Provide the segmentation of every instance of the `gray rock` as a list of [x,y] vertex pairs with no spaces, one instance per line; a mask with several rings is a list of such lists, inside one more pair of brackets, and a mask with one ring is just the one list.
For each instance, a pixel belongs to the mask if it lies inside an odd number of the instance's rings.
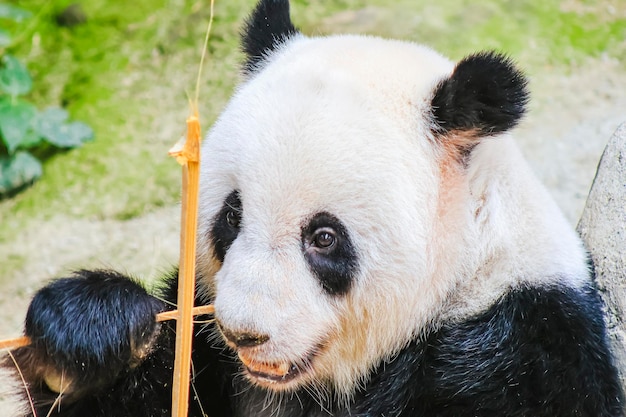
[[617,129],[607,145],[601,158],[593,184],[577,229],[590,252],[595,268],[597,284],[606,305],[606,315],[612,347],[616,357],[623,384],[626,388],[626,304],[626,122]]

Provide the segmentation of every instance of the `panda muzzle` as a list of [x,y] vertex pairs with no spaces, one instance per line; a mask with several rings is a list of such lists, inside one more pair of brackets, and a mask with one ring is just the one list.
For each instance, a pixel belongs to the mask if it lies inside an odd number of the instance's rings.
[[294,378],[299,374],[299,368],[294,364],[290,364],[286,362],[277,363],[258,361],[252,358],[241,351],[237,353],[240,360],[250,375],[254,377],[274,382],[285,382]]

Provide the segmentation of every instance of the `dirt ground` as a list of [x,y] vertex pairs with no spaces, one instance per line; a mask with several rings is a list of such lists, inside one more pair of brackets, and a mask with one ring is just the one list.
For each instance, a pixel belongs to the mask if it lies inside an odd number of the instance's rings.
[[[530,113],[515,134],[521,147],[536,171],[551,191],[573,225],[578,221],[604,145],[615,129],[626,120],[626,72],[617,62],[600,59],[581,67],[566,75],[548,69],[542,74],[531,79],[533,98]],[[11,276],[2,278],[0,284],[0,339],[19,336],[28,302],[34,291],[52,278],[66,274],[73,269],[88,267],[110,267],[147,279],[152,279],[178,261],[178,207],[166,207],[132,220],[124,221],[78,219],[60,216],[41,224],[33,225],[24,235],[18,236],[14,242],[0,245],[0,251],[16,250],[28,256],[25,267]],[[15,416],[15,404],[8,394],[0,395],[0,416]],[[0,375],[0,390],[9,388],[6,376]]]

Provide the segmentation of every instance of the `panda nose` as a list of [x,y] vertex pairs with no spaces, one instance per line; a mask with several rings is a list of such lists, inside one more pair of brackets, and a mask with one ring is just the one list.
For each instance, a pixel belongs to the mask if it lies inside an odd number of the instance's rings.
[[220,329],[222,333],[226,340],[234,345],[239,348],[248,347],[253,347],[261,345],[267,342],[271,338],[267,335],[242,331],[234,331],[227,328],[218,323]]

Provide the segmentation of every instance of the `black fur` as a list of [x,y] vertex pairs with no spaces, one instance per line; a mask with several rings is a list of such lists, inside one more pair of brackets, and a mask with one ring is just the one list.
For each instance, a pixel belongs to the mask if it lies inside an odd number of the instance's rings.
[[290,18],[290,5],[288,0],[261,0],[251,15],[247,20],[242,36],[242,48],[247,57],[244,66],[244,72],[249,73],[253,72],[263,60],[283,42],[290,37],[298,33]]
[[458,63],[452,75],[438,83],[432,102],[432,109],[438,132],[447,133],[454,131],[474,131],[480,136],[495,134],[509,130],[516,125],[524,114],[528,99],[527,80],[506,56],[493,52],[482,52],[465,58]]
[[[64,376],[75,383],[73,389],[81,389],[85,381],[100,381],[105,384],[116,377],[124,369],[137,360],[136,355],[142,353],[140,349],[150,345],[158,329],[153,316],[164,308],[162,303],[152,297],[139,285],[126,277],[111,271],[80,271],[70,278],[58,280],[39,291],[30,303],[25,322],[25,333],[33,342],[30,348],[34,355],[42,357],[64,371]],[[128,312],[125,308],[131,302],[135,307]]]
[[223,262],[227,251],[237,237],[240,229],[240,224],[243,215],[242,210],[242,205],[238,191],[233,191],[225,200],[222,208],[216,218],[211,233],[211,239],[217,259]]
[[[319,399],[304,389],[282,398],[280,405],[268,407],[265,390],[248,385],[233,354],[225,348],[212,323],[196,325],[193,356],[195,393],[190,398],[190,417],[201,417],[203,412],[224,417],[251,415],[268,416],[271,411],[278,417],[332,416],[469,417],[501,415],[511,417],[615,417],[623,415],[623,399],[616,369],[612,365],[598,296],[593,289],[551,288],[525,288],[513,290],[486,312],[459,323],[446,323],[440,329],[414,341],[395,356],[375,369],[369,381],[346,407],[329,400],[334,394]],[[165,417],[170,415],[170,402],[174,338],[174,329],[168,324],[163,326],[152,353],[136,368],[127,367],[105,385],[95,377],[103,372],[94,366],[83,375],[83,382],[89,389],[82,391],[80,397],[66,397],[51,415],[59,417],[97,416],[102,417]],[[44,288],[42,292],[54,298],[67,300],[60,309],[52,309],[46,316],[48,329],[60,328],[65,316],[80,306],[82,314],[99,318],[90,324],[102,331],[109,325],[112,333],[122,334],[127,326],[121,318],[112,321],[88,295],[102,287],[94,281],[83,282],[79,279]],[[58,340],[56,358],[72,352],[75,363],[81,363],[95,355],[90,346],[97,346],[101,336],[89,331],[79,322],[74,322],[73,330]],[[120,290],[135,286],[130,292],[141,290],[134,282],[119,282],[120,275],[99,271],[82,275],[116,277],[110,284],[117,304],[125,314],[148,322],[153,316],[137,306],[153,300],[144,293],[133,301]],[[30,389],[36,403],[38,416],[47,415],[54,396],[39,383],[29,379]],[[169,300],[176,300],[176,278],[173,274],[161,296]],[[22,348],[14,352],[23,369],[30,369],[28,363],[20,362],[28,348]],[[86,343],[84,352],[74,352],[77,338],[87,342],[94,337],[93,343]],[[105,369],[109,364],[100,364],[98,368]],[[39,343],[49,343],[41,337]]]
[[56,397],[44,384],[44,377],[52,371],[62,376],[66,390],[65,399],[69,402],[90,392],[109,385],[128,369],[141,363],[149,353],[152,345],[159,333],[159,328],[154,318],[156,313],[164,309],[163,303],[148,294],[142,286],[125,276],[111,271],[98,270],[94,271],[78,271],[73,277],[56,280],[36,293],[29,307],[25,322],[25,334],[32,339],[31,346],[15,351],[15,356],[35,395],[39,397],[38,403],[47,408]]
[[[170,417],[175,339],[175,328],[173,322],[167,322],[157,328],[155,322],[156,312],[172,308],[177,298],[177,270],[164,280],[158,299],[150,295],[136,282],[115,272],[98,270],[94,271],[82,271],[72,278],[58,280],[40,290],[34,298],[29,309],[26,334],[33,338],[33,345],[12,351],[13,355],[26,379],[35,405],[36,416],[94,417]],[[232,414],[223,384],[228,380],[222,376],[234,374],[234,356],[213,347],[207,339],[209,333],[203,324],[197,324],[192,358],[194,365],[194,385],[201,388],[202,398],[190,397],[190,416],[202,417],[200,402],[210,404],[211,415],[228,416]],[[59,404],[52,407],[59,394],[49,390],[43,381],[42,371],[52,368],[67,370],[66,376],[79,377],[78,389],[64,394]],[[125,360],[132,356],[130,339],[149,334],[154,328],[159,331],[152,340],[152,350],[140,363]],[[5,358],[3,366],[15,371],[13,362]],[[197,322],[205,322],[211,317],[198,315]],[[29,409],[25,416],[33,417]]]
[[[342,295],[348,292],[358,270],[358,257],[345,226],[334,216],[324,211],[313,216],[302,229],[302,249],[310,268],[317,277],[325,291],[332,295]],[[327,248],[319,247],[316,241],[320,234],[330,234],[333,239],[333,245]]]
[[437,332],[430,335],[422,342],[415,342],[391,363],[385,366],[385,372],[376,376],[371,383],[381,385],[378,391],[395,397],[394,401],[385,403],[384,394],[374,402],[365,395],[359,409],[378,416],[394,404],[407,404],[402,416],[555,416],[623,416],[623,398],[617,372],[611,361],[599,297],[592,288],[581,291],[565,288],[526,288],[513,291],[486,312],[463,323],[447,324]]

